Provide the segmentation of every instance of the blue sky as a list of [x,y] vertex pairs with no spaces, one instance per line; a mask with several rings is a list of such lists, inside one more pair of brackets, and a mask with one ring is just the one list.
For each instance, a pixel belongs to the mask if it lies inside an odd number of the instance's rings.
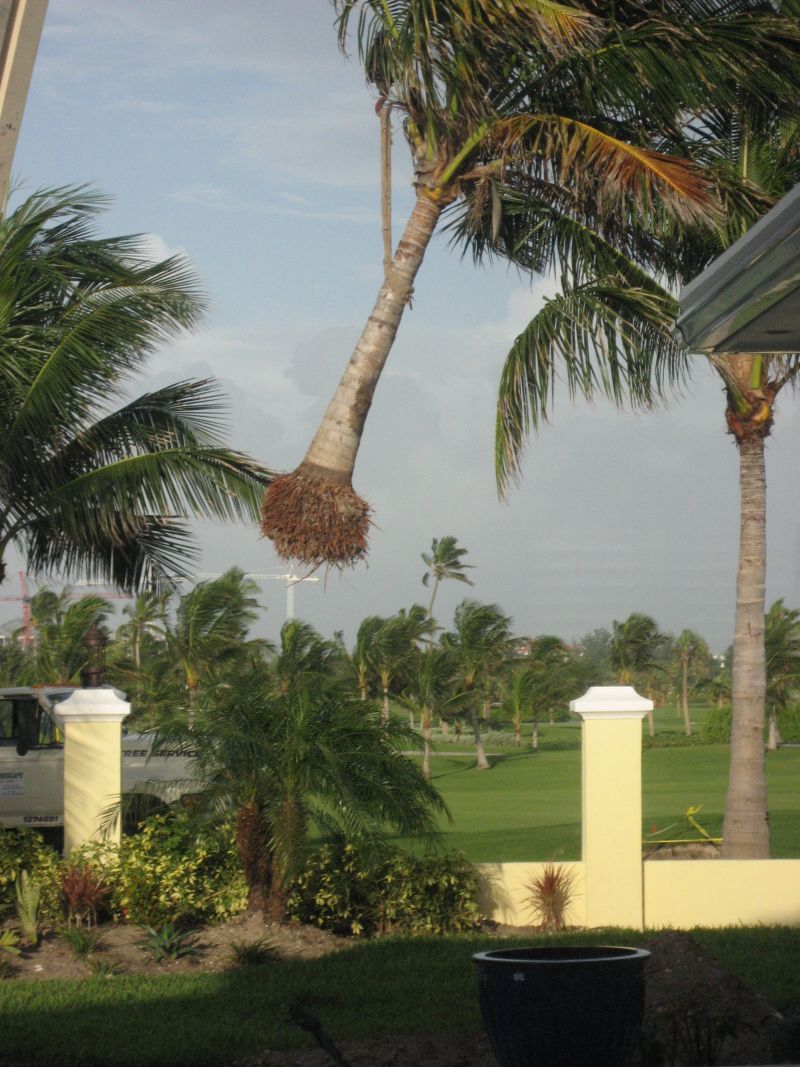
[[[231,398],[231,441],[276,469],[292,469],[300,459],[374,300],[381,274],[377,179],[378,122],[360,68],[339,54],[330,8],[323,0],[169,0],[51,0],[13,168],[22,193],[46,186],[88,182],[115,199],[102,224],[107,233],[143,232],[156,255],[179,251],[189,256],[210,296],[210,311],[200,331],[158,354],[140,385],[208,374],[220,378]],[[450,252],[441,233],[426,259],[371,413],[354,482],[376,511],[369,564],[297,590],[297,613],[328,634],[343,628],[349,641],[366,614],[388,614],[425,598],[420,555],[435,537],[452,534],[469,550],[474,589],[453,583],[437,598],[437,614],[445,626],[463,593],[502,605],[520,634],[554,632],[569,640],[637,610],[649,612],[666,630],[697,629],[719,650],[731,641],[738,530],[737,463],[734,445],[725,432],[721,386],[699,360],[697,379],[681,402],[649,415],[619,414],[606,405],[560,404],[554,423],[529,447],[524,481],[504,505],[497,501],[491,464],[494,399],[503,356],[548,289],[547,279],[524,279],[502,267],[479,269]],[[782,396],[769,448],[769,596],[800,606],[800,530],[796,473],[800,441],[795,399]],[[199,524],[203,573],[236,565],[253,572],[282,573],[286,568],[254,530]],[[399,131],[395,143],[395,233],[411,201],[407,152]],[[285,616],[281,582],[263,582],[261,632],[274,637]]]

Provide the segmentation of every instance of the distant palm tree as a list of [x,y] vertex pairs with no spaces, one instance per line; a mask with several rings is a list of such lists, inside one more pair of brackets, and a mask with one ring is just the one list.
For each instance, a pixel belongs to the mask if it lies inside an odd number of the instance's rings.
[[772,604],[766,616],[765,625],[765,642],[767,675],[768,749],[775,750],[780,742],[779,727],[779,717],[787,708],[800,687],[800,611],[787,609],[782,598]]
[[269,659],[269,670],[274,682],[276,693],[283,694],[294,688],[312,686],[314,681],[329,675],[337,650],[334,642],[322,638],[311,625],[298,620],[288,620],[281,629],[279,647]]
[[[635,678],[647,671],[659,667],[657,655],[664,642],[664,637],[653,618],[642,613],[633,613],[622,622],[613,621],[612,626],[611,655],[611,664],[620,685],[634,685]],[[655,732],[653,712],[648,712],[649,733],[652,738]]]
[[94,626],[103,626],[112,609],[111,604],[99,595],[89,594],[74,600],[68,587],[58,593],[45,588],[38,591],[31,597],[31,613],[35,636],[34,653],[32,658],[28,658],[16,684],[45,685],[79,685],[81,670],[86,666],[87,652],[84,642],[87,631]]
[[433,619],[433,607],[441,580],[456,580],[470,585],[474,584],[464,571],[473,567],[462,562],[462,558],[469,550],[457,547],[457,539],[452,536],[446,536],[440,539],[433,538],[430,553],[422,552],[422,558],[428,569],[421,579],[426,588],[432,578],[433,586],[428,609],[428,617]]
[[680,670],[681,690],[681,704],[684,721],[685,736],[691,736],[692,731],[689,713],[689,676],[692,669],[707,668],[710,656],[708,645],[702,637],[691,629],[684,629],[675,640],[674,647],[678,660]]
[[190,707],[194,707],[202,684],[221,668],[242,658],[247,648],[255,643],[248,639],[249,626],[258,616],[257,585],[238,568],[231,568],[218,578],[198,583],[191,591],[180,598],[174,620],[166,631],[167,653],[186,686]]
[[453,698],[456,679],[452,655],[445,647],[429,646],[417,653],[407,671],[408,679],[406,687],[398,697],[401,703],[419,718],[423,742],[423,753],[422,772],[426,781],[430,780],[431,733],[434,715],[440,714],[445,707]]
[[402,610],[395,615],[383,620],[380,626],[372,633],[372,644],[369,652],[370,662],[378,677],[382,695],[382,722],[388,723],[390,711],[390,691],[393,680],[407,668],[417,649],[417,643],[428,630],[428,618],[423,608],[415,604],[408,612]]
[[464,695],[471,721],[476,752],[477,769],[489,769],[490,765],[487,759],[481,736],[477,705],[478,695],[476,691],[485,678],[500,668],[509,655],[511,638],[511,619],[503,614],[497,605],[480,603],[466,598],[457,607],[454,614],[453,630],[442,635],[442,644],[451,653],[460,689]]
[[152,263],[135,237],[99,238],[92,229],[104,198],[76,188],[37,192],[0,223],[0,581],[4,578],[7,547],[15,544],[33,573],[81,574],[132,591],[188,574],[194,556],[193,541],[180,518],[188,514],[224,520],[254,519],[269,473],[253,460],[224,446],[220,437],[223,397],[212,381],[183,381],[120,403],[130,380],[157,347],[198,322],[204,304],[189,266],[180,256]]

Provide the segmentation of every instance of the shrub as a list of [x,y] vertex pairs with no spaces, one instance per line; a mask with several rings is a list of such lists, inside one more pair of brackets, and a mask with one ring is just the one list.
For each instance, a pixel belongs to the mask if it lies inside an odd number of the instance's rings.
[[15,883],[16,909],[18,920],[23,936],[29,944],[34,946],[38,944],[40,935],[41,886],[24,867],[18,873]]
[[168,960],[176,961],[182,958],[195,957],[199,955],[199,949],[196,943],[194,931],[178,929],[173,923],[167,923],[157,928],[151,927],[145,927],[144,932],[146,936],[141,946],[152,955],[157,962]]
[[396,850],[378,859],[367,860],[351,845],[324,846],[311,856],[304,871],[293,883],[287,906],[291,918],[340,933],[356,935],[388,931],[437,934],[454,933],[477,928],[480,924],[476,875],[473,867],[461,857],[451,856],[414,857]]
[[704,740],[713,743],[730,743],[732,716],[732,709],[730,705],[724,705],[712,709],[708,715],[706,721],[701,729],[701,735]]
[[572,869],[547,863],[539,874],[529,880],[528,887],[527,907],[536,922],[545,933],[563,931],[567,925],[567,915],[575,893],[575,875]]
[[230,948],[231,965],[235,967],[248,967],[261,966],[275,962],[281,958],[281,953],[273,943],[266,937],[260,937],[253,941],[247,942],[240,941],[232,942]]
[[56,924],[60,918],[59,873],[59,858],[55,850],[45,845],[37,832],[27,828],[15,829],[0,829],[0,921],[16,913],[16,897],[15,886],[18,874],[23,869],[27,870],[32,880],[41,887],[39,921],[46,926]]
[[230,819],[221,824],[203,823],[185,811],[153,816],[144,823],[141,832],[134,837],[123,840],[114,869],[108,873],[112,884],[111,905],[117,915],[138,925],[161,927],[169,923],[186,925],[225,920],[243,911],[247,900],[247,891],[235,847],[233,825]]
[[60,874],[61,897],[66,911],[68,923],[80,926],[92,927],[97,924],[98,914],[106,904],[111,891],[111,886],[107,872],[99,870],[87,860],[79,858],[72,858],[62,866]]
[[103,947],[102,935],[97,930],[71,925],[63,928],[60,932],[61,939],[71,950],[76,958],[84,959],[97,952],[101,951]]

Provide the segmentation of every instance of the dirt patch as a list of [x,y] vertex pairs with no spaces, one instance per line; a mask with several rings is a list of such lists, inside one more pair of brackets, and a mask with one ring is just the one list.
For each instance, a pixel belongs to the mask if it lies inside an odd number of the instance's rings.
[[224,924],[205,928],[197,933],[193,939],[198,955],[159,963],[143,945],[145,935],[139,927],[109,924],[99,927],[100,943],[97,950],[85,959],[78,958],[70,947],[55,933],[47,934],[36,948],[24,950],[21,956],[13,958],[13,978],[32,980],[63,979],[79,979],[89,977],[98,965],[117,969],[121,974],[170,974],[191,972],[196,970],[219,971],[232,966],[235,945],[266,941],[281,958],[312,959],[344,949],[355,942],[309,926],[265,924],[260,915],[238,917]]

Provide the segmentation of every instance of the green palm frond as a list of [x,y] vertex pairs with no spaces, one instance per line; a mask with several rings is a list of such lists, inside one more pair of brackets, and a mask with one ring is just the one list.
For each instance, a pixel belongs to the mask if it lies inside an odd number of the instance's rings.
[[499,393],[495,440],[497,481],[501,492],[519,475],[521,454],[529,434],[547,420],[557,383],[563,376],[572,397],[578,395],[590,400],[600,393],[617,403],[646,409],[669,389],[679,388],[688,375],[687,353],[670,330],[676,313],[676,300],[644,275],[636,286],[625,278],[618,276],[563,291],[547,303],[514,342],[503,369]]
[[36,193],[0,223],[0,557],[10,542],[27,555],[29,570],[80,572],[130,588],[151,578],[166,580],[185,575],[193,554],[187,531],[176,518],[194,515],[226,520],[257,520],[260,496],[272,475],[259,463],[223,446],[222,395],[212,381],[176,383],[110,410],[109,398],[118,397],[155,348],[198,323],[205,302],[189,264],[180,257],[150,262],[138,237],[97,238],[93,223],[105,199],[82,188],[65,188]]

